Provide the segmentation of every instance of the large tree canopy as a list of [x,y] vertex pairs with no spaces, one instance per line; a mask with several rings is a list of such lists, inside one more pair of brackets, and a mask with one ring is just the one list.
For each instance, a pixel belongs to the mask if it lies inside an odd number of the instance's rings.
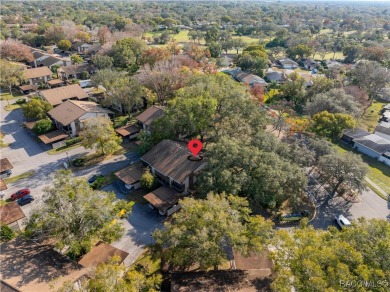
[[311,227],[300,229],[296,228],[288,231],[284,230],[277,231],[277,235],[273,240],[273,255],[276,271],[276,278],[272,284],[272,288],[276,291],[288,292],[292,290],[314,292],[349,290],[348,286],[344,286],[340,284],[355,283],[366,281],[373,286],[365,286],[363,282],[352,289],[356,291],[388,291],[388,285],[390,278],[390,225],[387,221],[375,219],[369,221],[362,218],[353,223],[352,227],[346,229],[341,232],[332,227],[329,231],[318,230]]
[[260,216],[250,216],[250,210],[248,207],[248,203],[245,199],[230,195],[209,193],[206,200],[197,200],[193,198],[185,198],[179,202],[183,210],[173,215],[173,223],[167,222],[164,229],[155,231],[154,235],[157,245],[163,249],[163,256],[170,264],[183,268],[197,265],[202,271],[212,267],[216,268],[228,259],[227,248],[230,247],[247,255],[251,252],[259,251],[263,250],[271,235],[273,223]]
[[[73,177],[71,171],[60,170],[55,173],[54,179],[51,187],[44,190],[43,203],[39,208],[35,209],[29,219],[26,228],[27,235],[40,235],[47,236],[56,240],[59,248],[67,247],[70,255],[74,256],[78,256],[88,252],[92,243],[92,239],[98,239],[109,242],[119,239],[123,234],[123,228],[120,223],[113,221],[117,216],[117,214],[126,204],[115,203],[115,195],[107,192],[92,190],[85,180]],[[128,204],[126,212],[132,207]]]

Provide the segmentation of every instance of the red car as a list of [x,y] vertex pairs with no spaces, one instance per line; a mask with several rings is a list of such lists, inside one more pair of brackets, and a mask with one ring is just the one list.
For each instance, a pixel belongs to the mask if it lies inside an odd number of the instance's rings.
[[20,190],[15,193],[11,195],[11,200],[13,200],[13,201],[21,198],[25,196],[30,194],[30,190],[28,189],[22,189]]

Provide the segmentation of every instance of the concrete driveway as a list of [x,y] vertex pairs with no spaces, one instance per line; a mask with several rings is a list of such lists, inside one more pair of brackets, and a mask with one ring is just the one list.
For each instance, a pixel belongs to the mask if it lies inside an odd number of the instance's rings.
[[[129,267],[141,254],[146,246],[153,242],[151,235],[155,229],[161,229],[163,226],[163,221],[166,217],[160,215],[156,209],[152,210],[147,204],[136,203],[133,207],[132,211],[128,218],[121,220],[125,229],[125,235],[117,242],[110,244],[113,246],[129,253],[129,256],[125,259],[124,264]],[[105,191],[114,192],[118,199],[126,199],[126,195],[118,182],[115,182],[101,189]]]

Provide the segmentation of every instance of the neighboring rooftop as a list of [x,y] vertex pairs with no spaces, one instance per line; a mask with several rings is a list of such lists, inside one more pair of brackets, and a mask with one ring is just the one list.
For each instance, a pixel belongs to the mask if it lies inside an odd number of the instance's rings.
[[66,86],[45,90],[41,91],[40,94],[43,98],[47,100],[51,105],[55,106],[60,104],[67,99],[76,98],[80,100],[88,98],[88,94],[77,84],[74,84]]
[[50,55],[48,57],[42,60],[36,61],[36,63],[37,67],[46,66],[51,66],[57,63],[62,61],[63,62],[64,60],[58,57],[57,57]]
[[86,63],[82,63],[84,64],[78,64],[67,66],[61,66],[58,70],[59,72],[63,72],[68,75],[72,75],[79,74],[92,70],[93,68],[90,64]]
[[344,135],[353,139],[360,138],[371,134],[371,133],[365,130],[359,128],[355,128],[355,129],[345,131],[343,135]]
[[25,218],[25,215],[20,207],[16,201],[15,201],[8,203],[0,207],[0,223],[3,224],[8,225],[13,223],[21,219]]
[[151,126],[153,122],[164,115],[164,107],[158,106],[153,105],[137,116],[136,119],[140,122],[148,126]]
[[124,259],[130,254],[126,252],[116,248],[108,244],[101,242],[99,242],[96,246],[92,248],[90,252],[83,256],[83,257],[78,263],[82,266],[86,268],[92,268],[102,263],[106,263],[114,256],[119,256],[120,260],[120,264],[121,263],[125,260]]
[[3,191],[7,189],[6,183],[1,179],[0,180],[0,191]]
[[390,141],[382,137],[375,134],[371,134],[360,138],[354,139],[354,142],[363,145],[368,148],[378,153],[382,154],[388,151],[390,151]]
[[146,200],[160,211],[164,213],[168,209],[174,205],[177,204],[180,198],[180,194],[176,191],[166,186],[162,186],[152,191],[144,196]]
[[261,84],[265,85],[266,84],[265,80],[260,77],[259,76],[244,72],[240,70],[233,70],[232,73],[237,80],[244,83],[252,85],[255,84]]
[[24,78],[27,79],[41,78],[45,76],[50,76],[53,74],[51,70],[46,66],[47,67],[39,67],[35,68],[27,69],[24,70]]
[[150,165],[162,174],[171,178],[177,182],[181,184],[201,166],[203,161],[192,161],[187,158],[192,155],[187,149],[186,145],[181,145],[177,142],[170,140],[163,140],[149,151],[149,152],[142,156],[141,159]]
[[82,116],[87,113],[102,113],[113,114],[110,110],[103,108],[94,102],[73,100],[68,100],[63,103],[52,109],[48,113],[49,115],[64,126],[68,125]]
[[45,144],[53,143],[64,139],[70,136],[64,132],[60,130],[56,130],[45,134],[39,135],[38,138]]
[[375,132],[379,132],[387,135],[390,135],[390,123],[388,122],[380,122],[375,129]]
[[129,166],[119,171],[115,172],[115,176],[126,184],[129,185],[139,181],[144,171],[144,167],[139,163],[137,163]]
[[140,128],[138,126],[134,125],[126,125],[116,129],[114,130],[120,135],[124,137],[130,136],[135,134],[139,132],[140,132]]
[[4,158],[0,159],[0,172],[2,172],[13,168],[12,164],[11,164],[7,158]]
[[289,65],[298,66],[298,63],[288,58],[280,58],[282,59],[278,59],[277,62],[283,65]]

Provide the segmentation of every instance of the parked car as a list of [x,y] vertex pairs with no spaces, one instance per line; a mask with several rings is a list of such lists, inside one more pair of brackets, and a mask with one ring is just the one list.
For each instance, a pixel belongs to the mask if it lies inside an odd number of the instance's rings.
[[17,201],[18,205],[22,206],[30,203],[35,200],[33,196],[29,195],[27,195],[21,198]]
[[96,181],[96,179],[99,177],[96,175],[91,176],[88,180],[88,183],[91,184]]
[[337,215],[339,216],[335,216],[335,219],[340,228],[343,229],[347,227],[351,226],[351,222],[346,218],[342,215]]
[[30,194],[30,190],[26,188],[27,189],[22,189],[11,195],[11,200],[13,200],[13,201],[21,198],[25,196]]
[[8,170],[6,170],[0,173],[0,178],[5,178],[9,177],[12,173],[12,170],[10,169]]

